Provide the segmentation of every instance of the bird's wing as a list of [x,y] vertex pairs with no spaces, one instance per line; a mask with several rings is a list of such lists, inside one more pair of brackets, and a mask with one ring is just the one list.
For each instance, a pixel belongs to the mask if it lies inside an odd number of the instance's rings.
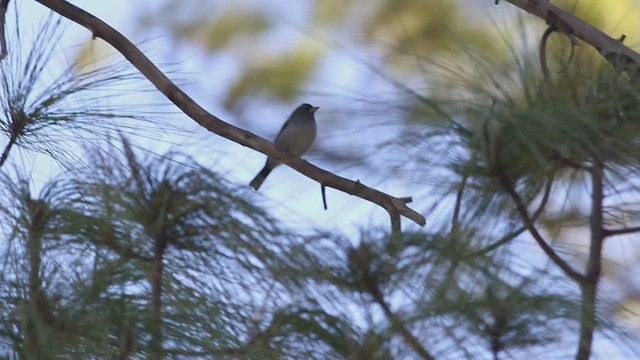
[[288,118],[286,122],[285,122],[276,136],[274,140],[274,143],[277,143],[278,141],[278,140],[284,131],[285,129],[289,127],[291,122],[291,118]]

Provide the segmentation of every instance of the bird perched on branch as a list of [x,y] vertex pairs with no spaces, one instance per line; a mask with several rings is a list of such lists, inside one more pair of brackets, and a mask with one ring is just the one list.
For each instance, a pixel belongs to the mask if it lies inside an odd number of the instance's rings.
[[[312,145],[315,140],[317,131],[314,114],[319,108],[305,103],[295,109],[284,124],[274,141],[275,145],[279,148],[299,157],[305,153]],[[281,163],[277,160],[273,159],[269,156],[264,167],[249,184],[253,189],[258,190],[266,178],[274,168]]]

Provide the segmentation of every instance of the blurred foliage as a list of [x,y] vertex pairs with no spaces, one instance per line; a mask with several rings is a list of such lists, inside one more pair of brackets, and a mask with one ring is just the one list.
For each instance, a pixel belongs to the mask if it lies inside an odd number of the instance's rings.
[[[225,105],[230,108],[244,99],[250,97],[262,97],[284,101],[291,101],[297,98],[298,89],[302,87],[310,73],[315,67],[321,50],[311,44],[307,44],[308,46],[295,48],[294,52],[274,58],[268,54],[256,55],[261,60],[259,66],[247,68],[229,90]],[[287,77],[282,76],[282,69],[286,69]]]
[[[361,51],[372,54],[363,58],[382,67],[388,66],[406,79],[425,76],[425,67],[444,56],[455,63],[470,53],[480,50],[492,54],[493,63],[511,61],[510,53],[519,46],[513,44],[521,41],[522,22],[514,22],[499,14],[505,9],[492,3],[466,0],[443,1],[387,0],[367,1],[289,1],[274,3],[258,3],[250,1],[189,0],[185,1],[165,0],[150,11],[146,7],[138,19],[142,28],[157,28],[169,33],[177,45],[191,44],[213,54],[230,54],[236,59],[238,75],[230,87],[224,104],[232,110],[246,98],[267,93],[272,100],[290,102],[293,96],[315,79],[314,72],[325,58],[347,47],[363,47]],[[640,8],[637,2],[632,0],[598,1],[578,1],[564,0],[556,3],[615,37],[625,34],[629,40],[640,38],[634,15]],[[552,36],[551,58],[558,61],[560,68],[567,59],[568,40],[562,36]],[[275,39],[292,28],[301,31],[295,35],[291,34]],[[542,33],[543,22],[535,20],[530,23],[536,23]],[[577,47],[579,52],[588,51],[588,47]],[[466,66],[475,67],[473,60]],[[629,45],[640,46],[640,41]],[[307,54],[299,57],[291,54]],[[451,81],[447,76],[443,81]],[[263,72],[269,75],[256,75]]]
[[235,358],[336,358],[336,352],[345,353],[353,332],[347,322],[326,313],[312,303],[292,302],[288,283],[290,248],[304,240],[279,228],[276,221],[250,201],[247,189],[238,189],[215,174],[178,154],[171,154],[172,160],[157,157],[140,160],[125,139],[122,152],[90,151],[90,166],[74,170],[75,179],[62,178],[47,184],[40,195],[32,197],[26,178],[3,177],[5,188],[0,209],[7,238],[2,248],[3,264],[0,290],[2,321],[0,328],[3,345],[0,354],[6,357],[42,358],[52,356],[92,358],[141,356],[157,358],[185,356]]
[[[373,46],[380,47],[386,52],[387,61],[392,62],[401,55],[423,59],[433,58],[450,51],[455,51],[455,46],[450,43],[464,42],[465,47],[474,48],[482,48],[492,51],[498,50],[489,35],[489,28],[476,24],[468,19],[469,13],[465,14],[462,8],[466,3],[458,1],[422,1],[403,0],[399,1],[380,1],[378,7],[373,15],[365,20],[365,25],[362,30],[365,40]],[[414,74],[420,70],[407,64],[403,70]]]
[[[152,12],[146,11],[140,17],[140,25],[145,28],[159,28],[170,33],[177,44],[193,44],[208,52],[216,54],[232,54],[237,60],[240,74],[232,85],[224,102],[227,107],[233,108],[245,97],[249,98],[259,92],[267,93],[272,100],[289,101],[313,78],[314,72],[323,59],[339,48],[361,44],[368,47],[382,49],[385,53],[385,61],[401,72],[415,75],[419,68],[410,69],[416,59],[397,62],[404,57],[420,58],[436,56],[452,48],[450,42],[454,33],[458,42],[464,42],[466,46],[488,48],[494,44],[487,35],[490,29],[464,20],[469,14],[461,11],[459,2],[379,1],[368,2],[366,7],[359,1],[320,1],[266,3],[258,5],[249,1],[231,3],[203,0],[165,1]],[[269,40],[269,36],[282,32],[283,21],[302,32],[296,36],[289,35],[280,41]],[[214,16],[193,15],[192,9],[201,9],[196,14],[210,13]]]

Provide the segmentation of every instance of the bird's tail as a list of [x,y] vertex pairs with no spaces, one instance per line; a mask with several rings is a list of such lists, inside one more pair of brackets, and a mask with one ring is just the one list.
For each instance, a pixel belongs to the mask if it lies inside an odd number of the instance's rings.
[[263,168],[255,177],[250,183],[251,184],[248,185],[252,187],[257,191],[267,177],[273,169],[272,167],[268,166],[268,164],[266,164]]

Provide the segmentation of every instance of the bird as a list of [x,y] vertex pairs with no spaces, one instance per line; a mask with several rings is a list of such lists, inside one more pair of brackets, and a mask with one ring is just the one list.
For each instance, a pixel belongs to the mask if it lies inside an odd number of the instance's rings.
[[[275,138],[274,142],[276,147],[289,152],[293,155],[298,157],[304,154],[312,145],[316,139],[317,129],[314,114],[320,108],[304,103],[295,109],[284,124]],[[260,187],[266,178],[276,166],[280,165],[280,161],[269,157],[262,169],[248,185],[252,187],[257,191]]]

